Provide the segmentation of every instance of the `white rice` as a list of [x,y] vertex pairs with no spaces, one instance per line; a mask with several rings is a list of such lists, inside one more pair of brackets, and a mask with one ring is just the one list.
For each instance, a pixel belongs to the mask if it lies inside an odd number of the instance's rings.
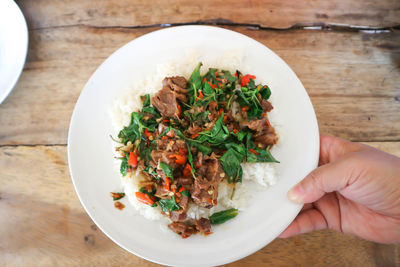
[[[154,94],[161,89],[161,84],[163,79],[168,76],[176,76],[181,75],[188,79],[191,73],[199,61],[203,62],[202,75],[211,67],[229,70],[234,73],[237,69],[247,74],[246,67],[241,65],[242,57],[241,52],[235,51],[231,53],[227,54],[218,59],[205,61],[194,53],[188,53],[186,58],[177,62],[173,62],[158,65],[156,73],[139,81],[135,81],[124,96],[122,95],[115,99],[112,107],[110,111],[110,115],[115,128],[114,137],[125,126],[129,125],[131,112],[141,109],[140,95],[148,94]],[[188,218],[195,219],[202,217],[207,217],[216,212],[230,208],[245,209],[256,184],[259,189],[264,190],[277,182],[277,178],[274,163],[242,163],[243,173],[243,179],[242,183],[237,183],[233,194],[233,187],[226,182],[222,182],[219,186],[218,195],[218,205],[210,209],[201,208],[191,202],[187,213]],[[141,174],[139,172],[126,175],[125,177],[121,176],[122,185],[125,193],[130,203],[141,215],[150,220],[159,220],[165,218],[160,212],[160,207],[153,208],[137,201],[135,194],[139,189],[140,180],[142,179]],[[276,126],[274,119],[274,113],[273,111],[268,115],[272,125]],[[116,169],[119,170],[120,160],[116,160]],[[278,133],[280,127],[275,127]],[[112,145],[117,146],[114,142]]]

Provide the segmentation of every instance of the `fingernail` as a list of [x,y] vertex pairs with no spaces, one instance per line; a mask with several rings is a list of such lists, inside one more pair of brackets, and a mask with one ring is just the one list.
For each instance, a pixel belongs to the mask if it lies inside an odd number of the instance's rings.
[[289,190],[287,194],[288,199],[293,202],[301,204],[302,202],[303,204],[303,199],[302,195],[299,191],[299,187],[297,184],[296,186]]

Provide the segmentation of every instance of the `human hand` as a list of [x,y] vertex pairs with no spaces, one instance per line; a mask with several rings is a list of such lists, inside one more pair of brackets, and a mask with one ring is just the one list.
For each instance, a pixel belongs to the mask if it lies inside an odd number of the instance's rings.
[[288,192],[288,198],[297,203],[305,203],[304,207],[293,222],[279,237],[283,238],[316,230],[329,228],[341,232],[354,235],[371,241],[383,243],[393,243],[400,242],[400,158],[362,144],[354,143],[338,138],[326,136],[321,136],[320,143],[321,144],[319,166]]

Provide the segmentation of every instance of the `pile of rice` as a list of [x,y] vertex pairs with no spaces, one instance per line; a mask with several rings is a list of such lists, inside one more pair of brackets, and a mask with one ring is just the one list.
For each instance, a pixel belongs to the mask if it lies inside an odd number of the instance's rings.
[[[129,125],[131,112],[136,111],[142,107],[142,103],[140,100],[140,95],[148,94],[152,95],[161,89],[162,80],[166,77],[171,76],[183,76],[188,80],[197,62],[203,62],[202,75],[211,67],[227,70],[234,72],[239,69],[242,73],[247,73],[245,66],[241,66],[242,58],[237,50],[216,60],[203,60],[193,53],[187,55],[186,59],[166,64],[161,64],[157,66],[157,70],[155,74],[135,82],[129,90],[126,95],[122,95],[115,100],[110,111],[110,115],[115,129],[114,136],[125,126]],[[187,214],[188,218],[195,219],[202,217],[208,218],[213,213],[231,208],[236,208],[240,210],[245,209],[251,196],[255,190],[264,190],[277,182],[277,177],[274,163],[242,163],[243,173],[243,179],[242,183],[237,183],[233,191],[233,186],[224,181],[219,185],[218,196],[218,205],[210,209],[202,208],[192,203],[189,207]],[[141,215],[150,220],[159,220],[166,217],[162,215],[159,207],[154,208],[139,202],[135,196],[135,192],[139,191],[139,185],[143,177],[138,171],[121,177],[123,189],[129,201]],[[269,119],[274,127],[274,110],[269,113]],[[116,171],[119,170],[120,160],[116,159]],[[113,143],[113,148],[118,144]],[[276,129],[279,135],[279,128]]]

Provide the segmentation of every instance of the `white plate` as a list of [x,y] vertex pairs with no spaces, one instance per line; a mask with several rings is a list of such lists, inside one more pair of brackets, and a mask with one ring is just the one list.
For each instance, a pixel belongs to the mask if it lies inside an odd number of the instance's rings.
[[16,83],[23,69],[26,57],[28,44],[28,32],[26,23],[23,15],[19,8],[13,0],[1,0],[0,3],[0,105],[12,90]]
[[[147,34],[130,42],[111,55],[97,70],[88,81],[77,102],[71,120],[68,141],[68,154],[71,177],[82,204],[93,220],[106,235],[119,245],[134,254],[154,262],[168,265],[189,266],[220,265],[240,259],[262,248],[275,238],[286,228],[299,212],[301,205],[295,205],[287,200],[286,194],[289,189],[317,166],[319,151],[319,137],[317,121],[311,102],[302,84],[287,64],[268,48],[256,41],[239,33],[216,27],[198,26],[186,26],[164,29]],[[284,134],[281,144],[274,154],[281,162],[278,167],[280,179],[276,185],[255,196],[251,204],[234,219],[215,229],[213,234],[205,238],[200,235],[193,236],[187,239],[175,238],[174,234],[162,230],[158,222],[150,221],[136,214],[130,206],[121,211],[114,208],[108,192],[120,187],[119,175],[113,166],[112,149],[109,134],[114,131],[108,114],[109,108],[116,96],[120,95],[129,82],[135,79],[140,79],[155,72],[157,64],[168,61],[171,57],[179,59],[187,48],[213,56],[221,54],[225,51],[241,49],[247,52],[242,62],[250,68],[249,72],[268,82],[275,99],[273,103]]]

